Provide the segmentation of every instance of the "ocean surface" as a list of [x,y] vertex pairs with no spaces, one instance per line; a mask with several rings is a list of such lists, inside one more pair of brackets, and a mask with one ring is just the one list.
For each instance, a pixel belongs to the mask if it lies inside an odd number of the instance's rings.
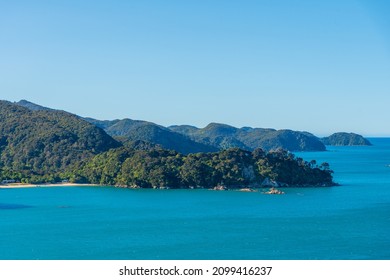
[[334,179],[342,186],[319,188],[298,188],[284,189],[286,195],[269,195],[232,191],[184,190],[134,190],[109,187],[68,187],[9,189],[0,189],[0,259],[208,259],[376,259],[390,259],[390,138],[373,138],[371,147],[328,147],[328,152],[309,152],[296,154],[307,160],[315,159],[319,163],[327,161],[335,172]]

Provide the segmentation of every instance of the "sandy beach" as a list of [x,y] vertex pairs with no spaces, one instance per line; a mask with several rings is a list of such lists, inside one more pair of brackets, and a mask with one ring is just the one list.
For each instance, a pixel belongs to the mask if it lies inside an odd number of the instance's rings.
[[21,188],[27,188],[46,187],[64,187],[83,186],[101,186],[99,185],[94,184],[90,184],[70,183],[59,183],[51,184],[53,183],[45,184],[46,183],[40,184],[32,184],[14,183],[10,183],[12,184],[8,184],[0,185],[0,189],[4,189]]

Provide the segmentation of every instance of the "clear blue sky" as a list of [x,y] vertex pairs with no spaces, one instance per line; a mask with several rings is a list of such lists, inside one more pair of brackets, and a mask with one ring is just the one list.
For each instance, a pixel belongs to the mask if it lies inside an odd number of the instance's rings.
[[285,128],[310,131],[318,135],[324,135],[338,131],[353,131],[368,136],[390,136],[390,1],[348,0],[307,1],[269,0],[247,1],[243,0],[231,1],[146,1],[81,1],[77,0],[57,1],[0,1],[0,99],[15,101],[26,99],[42,105],[66,110],[80,115],[103,119],[128,118],[149,120],[163,125],[190,124],[202,127],[211,122],[220,122],[238,126]]

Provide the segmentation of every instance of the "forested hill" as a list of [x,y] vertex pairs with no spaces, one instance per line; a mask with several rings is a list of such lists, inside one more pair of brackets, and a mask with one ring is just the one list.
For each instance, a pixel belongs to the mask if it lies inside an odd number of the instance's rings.
[[353,133],[340,132],[332,134],[328,137],[325,137],[320,140],[326,145],[337,146],[368,146],[372,145],[369,140],[368,140],[361,135]]
[[[134,141],[144,141],[159,145],[164,148],[177,151],[184,154],[203,152],[213,152],[230,148],[239,148],[251,151],[260,148],[267,151],[279,149],[285,149],[291,151],[322,151],[326,150],[325,145],[321,142],[319,138],[307,132],[294,131],[286,129],[282,130],[246,127],[238,128],[224,124],[211,123],[204,128],[199,128],[192,126],[186,125],[165,127],[151,122],[139,120],[134,120],[126,118],[119,120],[99,120],[91,118],[82,118],[85,120],[103,129],[112,137],[119,137],[123,140]],[[17,104],[33,110],[53,110],[22,99]]]
[[[372,145],[369,141],[360,135],[352,133],[336,133],[328,137],[323,138],[319,138],[309,132],[284,129],[280,130],[248,127],[237,128],[226,124],[212,123],[203,128],[187,125],[177,125],[166,127],[147,121],[127,119],[101,120],[79,117],[84,120],[106,131],[106,133],[122,142],[131,141],[143,141],[185,154],[204,152],[213,152],[230,148],[238,148],[250,151],[260,148],[267,151],[282,149],[290,151],[326,151],[325,145]],[[58,111],[24,100],[14,103],[34,111]]]
[[177,133],[157,124],[150,122],[138,120],[124,119],[121,120],[105,121],[96,120],[91,118],[84,118],[89,122],[104,129],[108,134],[114,137],[119,137],[131,141],[146,141],[160,146],[166,149],[173,150],[185,154],[203,152],[212,152],[220,150],[216,147],[195,141],[184,135]]
[[214,153],[202,153],[186,155],[178,154],[177,152],[160,149],[140,150],[134,150],[124,147],[113,149],[98,155],[76,170],[77,177],[88,182],[105,185],[114,185],[133,188],[214,188],[218,186],[228,188],[266,187],[271,185],[284,186],[333,186],[332,173],[327,162],[319,165],[314,161],[307,162],[284,150],[273,151],[268,153],[260,149],[251,152],[233,148]]
[[38,111],[42,110],[49,111],[55,110],[54,109],[42,106],[28,101],[23,99],[15,103],[16,104],[23,107],[27,108],[33,111]]
[[131,142],[119,143],[100,128],[75,115],[66,112],[36,107],[28,108],[5,101],[0,101],[0,181],[10,179],[20,182],[30,183],[59,182],[63,180],[80,183],[93,183],[148,188],[211,188],[221,185],[227,188],[240,188],[263,185],[264,181],[285,186],[333,186],[332,173],[328,164],[317,165],[314,161],[309,163],[284,150],[269,152],[257,149],[252,152],[236,148],[210,153],[200,153],[185,155],[172,150],[161,149],[161,146],[138,140]]
[[108,121],[102,121],[90,118],[84,119],[104,129],[110,135],[115,137],[120,136],[132,141],[140,140],[149,142],[160,145],[165,148],[177,151],[186,154],[200,152],[210,152],[232,148],[239,148],[251,151],[260,148],[268,151],[279,149],[285,149],[291,151],[323,151],[326,149],[324,144],[315,136],[307,132],[303,132],[288,130],[282,130],[255,128],[243,127],[245,128],[237,128],[224,124],[220,124],[212,123],[202,129],[187,125],[166,127],[145,121],[127,119]]
[[323,143],[315,136],[307,132],[294,131],[285,129],[286,130],[280,130],[248,127],[238,128],[224,124],[215,123],[211,123],[202,129],[187,125],[179,126],[170,126],[169,129],[187,136],[194,140],[204,144],[215,146],[221,149],[236,147],[252,151],[258,148],[269,151],[282,148],[291,151],[323,151],[326,149]]
[[251,151],[260,148],[268,151],[279,149],[285,149],[291,151],[323,151],[326,149],[324,144],[315,136],[307,132],[303,132],[288,130],[282,130],[255,128],[243,127],[245,128],[237,128],[224,124],[220,124],[212,123],[202,129],[187,125],[179,126],[171,126],[167,128],[150,122],[127,119],[108,121],[102,121],[90,118],[84,119],[104,129],[110,135],[116,137],[120,136],[131,141],[141,140],[160,145],[166,149],[171,149],[186,154],[200,152],[210,152],[232,148],[239,148]]
[[[126,119],[118,120],[99,120],[91,118],[87,118],[79,117],[82,119],[104,130],[111,136],[121,140],[123,142],[129,141],[132,142],[139,141],[148,142],[155,145],[158,145],[166,149],[173,150],[185,154],[203,152],[213,152],[219,150],[219,148],[202,143],[197,142],[192,140],[188,137],[170,130],[160,125],[147,121]],[[36,104],[26,100],[21,100],[15,103],[16,104],[34,111],[59,111]]]
[[62,111],[50,110],[31,110],[7,101],[0,101],[0,168],[43,174],[48,172],[64,170],[69,166],[100,153],[119,146],[118,142],[108,135],[101,129],[81,119],[77,116]]

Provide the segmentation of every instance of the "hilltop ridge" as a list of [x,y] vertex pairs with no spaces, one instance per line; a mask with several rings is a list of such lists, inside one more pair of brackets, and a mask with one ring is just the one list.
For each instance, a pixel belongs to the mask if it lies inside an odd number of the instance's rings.
[[[336,133],[328,137],[320,138],[306,131],[295,131],[288,129],[257,128],[247,127],[237,128],[227,124],[211,122],[205,128],[200,128],[190,125],[174,125],[166,127],[155,123],[142,120],[135,120],[127,118],[123,119],[107,120],[99,120],[87,117],[79,117],[84,120],[102,129],[111,136],[122,142],[131,141],[143,141],[160,146],[165,149],[174,150],[184,154],[203,152],[214,152],[220,150],[231,148],[238,148],[250,151],[260,148],[267,151],[282,149],[290,151],[326,151],[325,145],[370,145],[369,141],[362,136],[353,133],[349,134],[345,133]],[[48,111],[55,110],[24,100],[14,103],[35,111],[43,110]]]

